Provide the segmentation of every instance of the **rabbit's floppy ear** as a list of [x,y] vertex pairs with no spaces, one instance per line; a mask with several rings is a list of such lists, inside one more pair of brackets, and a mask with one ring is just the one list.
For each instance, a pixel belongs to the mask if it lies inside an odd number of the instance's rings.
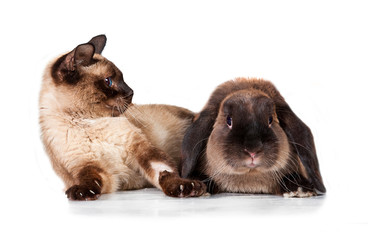
[[302,164],[306,170],[309,180],[313,185],[315,189],[322,193],[326,193],[326,189],[323,183],[319,168],[319,165],[315,147],[312,133],[308,126],[301,121],[291,109],[286,102],[281,102],[283,103],[276,104],[276,112],[280,122],[280,125],[286,134],[291,144],[292,145],[301,161]]
[[191,126],[187,129],[183,139],[182,148],[181,176],[185,178],[191,175],[196,169],[198,162],[202,156],[205,152],[209,136],[211,135],[218,113],[221,103],[226,96],[233,91],[241,89],[234,81],[230,81],[224,83],[217,87],[210,97],[205,107],[199,114],[198,118],[196,118]]
[[217,114],[205,109],[199,115],[199,116],[187,130],[184,136],[182,147],[181,176],[185,178],[191,175],[195,169],[197,165],[199,159],[201,158],[205,151],[208,139],[212,131],[216,118]]

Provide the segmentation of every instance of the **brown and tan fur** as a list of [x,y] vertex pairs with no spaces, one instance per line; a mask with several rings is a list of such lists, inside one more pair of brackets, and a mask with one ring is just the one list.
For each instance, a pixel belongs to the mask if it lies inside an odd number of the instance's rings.
[[319,169],[317,157],[312,134],[310,130],[292,111],[281,95],[271,82],[260,79],[237,78],[237,79],[223,83],[214,91],[206,105],[196,118],[185,134],[182,147],[183,159],[181,173],[184,177],[198,177],[207,183],[209,192],[231,192],[281,194],[292,197],[307,197],[326,192]]
[[[271,167],[269,166],[262,167],[255,169],[248,168],[245,166],[235,168],[227,164],[223,160],[227,159],[219,145],[222,141],[223,136],[215,129],[220,128],[219,123],[227,121],[225,119],[217,119],[214,126],[214,130],[208,141],[206,152],[206,161],[205,174],[212,177],[210,178],[215,182],[216,182],[220,191],[255,193],[280,193],[277,178],[271,173],[282,169],[282,174],[286,174],[292,171],[295,164],[289,160],[295,160],[295,156],[290,159],[289,153],[290,153],[289,143],[285,134],[282,130],[277,121],[273,124],[273,129],[277,133],[280,149],[276,160],[277,164]],[[224,117],[219,114],[219,118],[223,118]],[[221,106],[220,112],[223,111]]]
[[[44,74],[39,104],[42,140],[55,172],[59,175],[64,182],[68,198],[74,200],[95,200],[101,194],[114,192],[118,190],[138,189],[153,186],[163,190],[165,194],[176,197],[199,196],[205,192],[205,186],[200,182],[180,178],[178,172],[178,163],[180,159],[180,148],[185,129],[191,124],[194,114],[188,110],[174,106],[160,105],[137,105],[131,104],[133,92],[125,83],[119,69],[112,63],[100,55],[105,44],[106,36],[97,36],[86,44],[80,45],[71,52],[52,61],[46,69]],[[104,79],[112,85],[104,86]]]

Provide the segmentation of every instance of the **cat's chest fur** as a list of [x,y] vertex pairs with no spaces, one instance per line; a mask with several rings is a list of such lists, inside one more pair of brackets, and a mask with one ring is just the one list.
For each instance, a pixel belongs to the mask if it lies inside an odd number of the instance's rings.
[[77,168],[81,166],[81,161],[85,161],[85,165],[89,164],[96,159],[104,170],[110,172],[116,178],[116,182],[120,182],[120,186],[113,186],[117,189],[133,189],[145,187],[149,185],[144,176],[140,174],[134,157],[135,153],[130,148],[137,137],[145,138],[144,134],[124,117],[106,117],[90,119],[81,118],[75,115],[63,114],[48,114],[41,115],[41,120],[45,119],[43,126],[43,132],[48,133],[43,135],[44,142],[50,144],[51,155],[56,157],[52,165],[66,165],[70,168]]

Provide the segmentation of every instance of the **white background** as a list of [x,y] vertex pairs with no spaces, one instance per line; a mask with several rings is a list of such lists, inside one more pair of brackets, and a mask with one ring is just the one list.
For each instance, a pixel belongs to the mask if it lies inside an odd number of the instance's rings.
[[[196,1],[120,1],[72,1],[13,1],[0,4],[1,35],[0,39],[1,113],[1,190],[0,217],[2,221],[0,235],[2,239],[29,238],[38,236],[49,239],[68,238],[129,238],[134,237],[194,239],[198,236],[209,238],[314,238],[318,236],[359,238],[366,239],[368,230],[367,183],[368,168],[367,149],[367,89],[365,84],[368,80],[368,9],[362,1]],[[200,211],[176,214],[178,207],[190,208],[197,200],[172,202],[155,191],[142,194],[151,208],[144,208],[139,212],[111,214],[116,206],[131,204],[136,195],[127,195],[126,201],[112,201],[100,206],[69,203],[62,191],[62,185],[51,169],[39,139],[37,116],[38,93],[43,70],[48,61],[101,33],[106,34],[108,39],[103,55],[112,61],[123,71],[125,80],[135,90],[134,103],[161,103],[177,105],[199,112],[215,87],[224,81],[238,77],[258,77],[273,81],[297,115],[310,126],[314,134],[323,178],[328,192],[326,196],[310,206],[311,200],[292,202],[282,199],[269,202],[261,198],[243,197],[240,201],[256,201],[252,209],[234,206],[229,214],[220,206]],[[216,198],[202,199],[198,206],[208,206],[212,201],[226,205],[233,204],[231,195],[216,202]],[[159,200],[172,206],[163,213]],[[149,201],[152,193],[154,204]],[[133,209],[142,205],[132,205]],[[120,195],[112,195],[110,199]]]

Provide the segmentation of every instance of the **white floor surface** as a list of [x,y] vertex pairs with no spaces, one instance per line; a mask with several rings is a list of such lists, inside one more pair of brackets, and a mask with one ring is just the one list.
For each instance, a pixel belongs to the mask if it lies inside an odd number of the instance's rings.
[[[119,236],[123,239],[127,238],[147,239],[220,239],[224,238],[239,239],[250,237],[257,239],[332,239],[338,237],[342,239],[367,239],[368,222],[366,198],[361,198],[357,195],[350,196],[331,192],[327,195],[303,199],[264,195],[230,194],[221,194],[196,198],[179,199],[167,197],[160,191],[155,188],[121,192],[103,195],[96,201],[68,201],[61,191],[47,187],[45,191],[30,199],[15,199],[5,205],[5,214],[8,218],[3,233],[14,237],[6,239],[19,239],[31,236],[47,239],[65,239],[73,235],[72,239],[77,239],[85,237],[89,239],[104,239]],[[19,230],[16,226],[23,226]]]

